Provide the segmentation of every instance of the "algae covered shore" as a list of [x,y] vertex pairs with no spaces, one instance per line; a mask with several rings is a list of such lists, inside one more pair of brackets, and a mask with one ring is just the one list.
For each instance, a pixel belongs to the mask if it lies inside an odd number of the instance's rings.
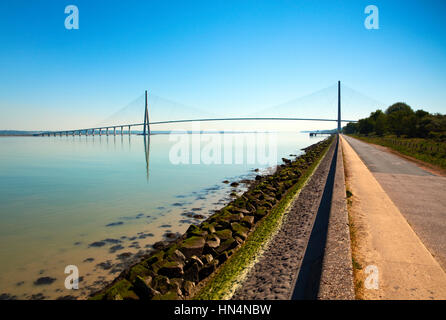
[[262,176],[258,175],[251,182],[248,190],[215,213],[199,225],[191,225],[183,235],[174,241],[156,243],[155,251],[124,271],[107,287],[92,295],[91,299],[118,300],[136,299],[147,300],[200,299],[225,299],[236,281],[260,251],[262,246],[276,229],[286,208],[316,166],[333,140],[333,136],[304,149],[306,153],[292,160],[283,159],[283,164],[278,166],[274,173]]

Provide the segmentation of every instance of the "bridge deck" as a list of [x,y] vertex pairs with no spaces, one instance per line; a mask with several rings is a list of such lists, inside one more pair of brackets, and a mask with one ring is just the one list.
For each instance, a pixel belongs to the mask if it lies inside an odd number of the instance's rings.
[[[240,117],[238,118],[215,118],[193,119],[171,120],[161,121],[149,122],[149,125],[153,125],[175,123],[201,122],[224,121],[241,121],[250,120],[248,121],[257,120],[262,121],[267,120],[274,121],[278,120],[279,121],[326,121],[337,122],[337,119],[308,118],[277,117]],[[111,129],[116,130],[116,128],[121,128],[121,133],[124,127],[130,128],[137,126],[144,126],[144,123],[134,123],[132,124],[123,124],[91,128],[76,129],[57,131],[47,131],[39,134],[39,135],[60,134],[65,134],[72,133],[72,134],[85,132],[87,135],[90,130],[93,134],[96,130],[106,130]],[[341,122],[358,122],[355,120],[341,120]]]

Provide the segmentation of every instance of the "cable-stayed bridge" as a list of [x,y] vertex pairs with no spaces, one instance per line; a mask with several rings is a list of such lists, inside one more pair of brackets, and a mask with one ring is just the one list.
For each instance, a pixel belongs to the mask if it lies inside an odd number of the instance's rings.
[[[41,136],[86,135],[117,135],[132,134],[132,129],[137,128],[142,128],[142,135],[151,135],[151,127],[156,125],[185,123],[198,122],[211,122],[234,121],[307,121],[336,122],[338,132],[341,128],[341,123],[350,122],[355,122],[358,120],[350,119],[341,119],[341,85],[339,80],[337,86],[337,117],[328,118],[322,117],[298,117],[288,116],[290,106],[299,102],[293,101],[271,108],[276,113],[280,110],[288,115],[281,114],[276,116],[263,116],[255,115],[249,116],[227,117],[209,116],[211,117],[200,117],[201,113],[196,114],[198,117],[189,118],[171,119],[156,121],[150,121],[150,116],[148,103],[147,90],[145,93],[145,101],[144,118],[143,122],[136,121],[126,122],[115,118],[115,124],[107,124],[94,127],[54,131],[47,131],[36,134]],[[171,115],[176,112],[170,112]],[[271,113],[271,110],[266,111]]]

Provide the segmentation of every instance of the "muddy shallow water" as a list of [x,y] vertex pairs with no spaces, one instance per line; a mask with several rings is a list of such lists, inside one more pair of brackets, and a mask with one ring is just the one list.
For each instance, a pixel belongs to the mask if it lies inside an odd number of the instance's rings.
[[[63,137],[9,137],[0,139],[0,271],[0,298],[32,299],[85,297],[115,277],[128,265],[152,249],[154,243],[161,240],[169,240],[184,232],[191,223],[198,223],[230,200],[230,192],[244,192],[244,185],[230,186],[231,182],[252,178],[257,174],[253,169],[266,170],[271,164],[245,161],[238,164],[174,164],[168,155],[176,141],[169,140],[169,135],[152,135],[148,145],[141,136]],[[324,138],[309,138],[306,134],[280,133],[277,140],[277,163],[291,154],[301,154],[301,149]],[[79,290],[69,290],[65,288],[65,267],[75,265],[79,271]],[[231,134],[231,139],[243,139],[245,133]],[[187,139],[192,135],[184,134]]]

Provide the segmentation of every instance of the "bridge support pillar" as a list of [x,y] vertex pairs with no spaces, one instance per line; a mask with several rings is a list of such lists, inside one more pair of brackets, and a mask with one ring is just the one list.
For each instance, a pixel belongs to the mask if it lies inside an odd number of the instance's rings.
[[110,135],[109,134],[109,128],[106,128],[106,136]]
[[113,133],[115,137],[116,135],[116,127],[112,128],[114,129]]
[[99,132],[100,137],[102,134],[102,129],[100,127]]
[[337,129],[338,133],[342,132],[341,131],[341,83],[342,82],[338,81],[338,112]]
[[131,126],[128,126],[128,135],[132,134],[131,133]]
[[149,117],[148,108],[148,94],[146,89],[145,94],[145,109],[144,122],[143,135],[145,136],[146,134],[150,135]]
[[123,126],[121,126],[121,137],[123,134]]

